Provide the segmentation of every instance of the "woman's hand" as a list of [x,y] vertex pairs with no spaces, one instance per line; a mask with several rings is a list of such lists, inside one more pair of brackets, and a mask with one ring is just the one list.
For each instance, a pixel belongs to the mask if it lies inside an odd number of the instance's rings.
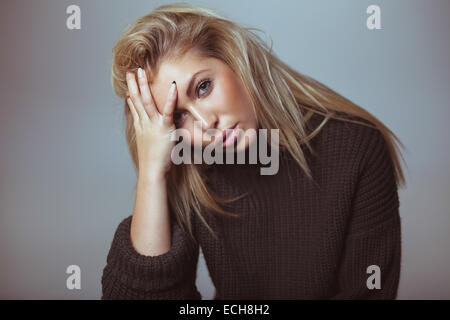
[[171,152],[175,142],[170,140],[172,133],[176,128],[173,119],[173,114],[177,97],[177,91],[175,82],[173,82],[166,102],[162,114],[158,111],[149,87],[145,71],[139,67],[138,72],[138,77],[139,89],[134,73],[127,72],[126,77],[130,97],[127,98],[127,103],[133,116],[136,135],[138,158],[139,175],[161,176],[165,177],[171,166]]

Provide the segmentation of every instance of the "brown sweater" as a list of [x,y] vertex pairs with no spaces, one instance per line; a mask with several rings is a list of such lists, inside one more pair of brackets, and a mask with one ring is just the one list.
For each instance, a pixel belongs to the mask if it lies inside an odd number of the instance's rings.
[[[130,216],[124,219],[116,230],[102,275],[102,299],[202,299],[195,285],[200,244],[212,280],[216,289],[215,299],[396,299],[399,280],[401,259],[401,223],[399,213],[399,202],[393,167],[384,138],[378,130],[358,124],[331,119],[311,142],[315,155],[302,146],[316,182],[311,182],[287,151],[281,151],[279,172],[274,175],[260,175],[259,165],[212,165],[207,182],[213,190],[227,198],[250,191],[250,195],[224,207],[241,216],[236,218],[213,213],[205,214],[208,223],[219,235],[215,240],[197,217],[193,217],[194,231],[198,244],[192,241],[177,224],[172,221],[172,246],[169,252],[158,256],[143,256],[136,252],[130,242]],[[367,283],[373,272],[366,269],[372,265],[379,266],[381,288],[368,289]],[[308,128],[316,128],[324,117],[315,114],[308,123]]]

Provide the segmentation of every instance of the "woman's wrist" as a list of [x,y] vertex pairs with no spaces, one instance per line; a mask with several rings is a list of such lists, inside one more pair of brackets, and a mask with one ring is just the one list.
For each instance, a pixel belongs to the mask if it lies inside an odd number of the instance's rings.
[[157,183],[165,182],[166,180],[166,174],[163,170],[155,169],[148,169],[146,170],[139,170],[138,179],[138,181],[142,182]]

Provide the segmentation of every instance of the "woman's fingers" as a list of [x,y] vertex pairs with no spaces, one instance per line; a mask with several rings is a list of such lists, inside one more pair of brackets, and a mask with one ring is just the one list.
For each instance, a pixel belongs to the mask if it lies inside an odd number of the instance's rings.
[[138,79],[141,96],[142,102],[145,109],[150,119],[154,118],[158,113],[157,109],[152,96],[150,89],[148,85],[148,81],[145,70],[139,67],[138,72]]
[[177,90],[175,81],[173,81],[171,87],[169,91],[168,97],[164,108],[162,117],[163,123],[163,124],[167,126],[171,126],[174,124],[173,121],[173,115],[175,107],[175,103],[177,98]]
[[149,120],[149,117],[143,105],[140,97],[140,93],[137,85],[136,80],[134,73],[128,72],[126,74],[127,85],[128,87],[131,100],[139,116],[140,120]]
[[175,80],[172,84],[163,110],[163,114],[160,115],[153,99],[144,70],[140,68],[138,70],[138,82],[137,84],[135,74],[131,72],[126,72],[126,78],[130,96],[130,97],[126,99],[132,113],[134,109],[133,117],[134,117],[136,121],[143,120],[150,120],[154,119],[158,116],[161,116],[163,125],[170,127],[174,125],[173,119],[173,115],[175,108],[177,96],[177,90]]
[[138,124],[139,120],[139,116],[131,99],[129,98],[127,98],[127,105],[128,105],[132,115],[134,122],[134,126],[136,126]]

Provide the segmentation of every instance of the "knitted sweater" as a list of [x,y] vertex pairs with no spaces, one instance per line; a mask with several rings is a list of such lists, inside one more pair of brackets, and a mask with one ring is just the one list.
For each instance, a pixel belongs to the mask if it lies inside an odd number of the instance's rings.
[[[195,284],[200,245],[204,255],[210,276],[216,289],[215,299],[396,299],[399,280],[401,259],[401,223],[399,213],[399,202],[393,167],[384,138],[379,131],[359,124],[330,119],[311,141],[312,153],[303,145],[303,149],[314,179],[310,181],[288,152],[280,149],[279,171],[274,175],[260,175],[260,164],[215,164],[209,169],[208,184],[215,192],[227,198],[249,191],[249,195],[223,207],[239,215],[237,218],[209,212],[203,215],[211,228],[215,230],[218,237],[214,238],[196,215],[192,217],[196,243],[172,220],[171,250],[159,256],[144,256],[135,251],[130,240],[130,215],[120,223],[114,235],[102,277],[102,299],[202,299]],[[314,129],[322,122],[323,116],[315,114],[307,123],[307,128]],[[378,265],[380,289],[371,287],[377,272],[370,268]]]

